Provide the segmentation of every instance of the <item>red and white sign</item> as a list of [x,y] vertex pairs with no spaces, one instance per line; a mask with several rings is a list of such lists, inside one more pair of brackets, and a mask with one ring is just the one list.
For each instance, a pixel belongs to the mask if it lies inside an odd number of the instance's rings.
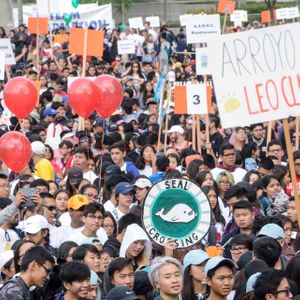
[[207,114],[210,109],[211,97],[211,87],[204,84],[189,84],[182,86],[175,86],[174,93],[174,114]]
[[222,127],[226,128],[281,119],[291,116],[300,116],[300,45],[299,41],[300,23],[293,23],[231,34],[223,35],[216,39],[212,39],[208,42],[209,52],[213,58],[211,62],[211,67],[218,107],[222,123]]

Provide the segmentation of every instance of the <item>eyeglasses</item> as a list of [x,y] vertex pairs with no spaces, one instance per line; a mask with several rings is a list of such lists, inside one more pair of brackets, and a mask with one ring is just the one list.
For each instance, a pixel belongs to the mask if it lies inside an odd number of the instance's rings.
[[226,153],[228,154],[223,154],[224,157],[236,156],[236,153]]
[[278,290],[276,291],[276,295],[278,295],[280,293],[285,293],[285,296],[288,297],[291,293],[291,291],[289,287],[287,288],[282,290]]
[[104,224],[103,227],[108,228],[113,228],[116,226],[113,224]]
[[274,150],[269,150],[269,152],[274,153],[280,152],[282,149],[272,149]]
[[103,220],[103,216],[87,215],[89,216],[86,216],[92,219],[96,220],[96,219],[100,221]]
[[234,246],[230,248],[230,251],[235,252],[241,252],[245,250],[247,248],[244,246]]
[[0,185],[0,189],[10,189],[11,187],[11,185]]
[[100,262],[111,262],[113,258],[111,257],[107,257],[109,258],[100,258]]
[[50,269],[49,269],[42,264],[38,262],[37,262],[45,271],[48,276],[50,274],[52,270]]
[[50,211],[56,210],[56,206],[50,206],[42,205],[42,207],[45,207]]
[[140,66],[136,65],[133,65],[133,68],[138,68]]

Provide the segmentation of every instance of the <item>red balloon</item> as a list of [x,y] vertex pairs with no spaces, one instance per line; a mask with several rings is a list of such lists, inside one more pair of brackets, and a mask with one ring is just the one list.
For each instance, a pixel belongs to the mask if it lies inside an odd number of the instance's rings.
[[99,93],[99,98],[96,107],[96,111],[104,118],[111,116],[117,109],[121,105],[123,98],[123,92],[121,83],[114,77],[110,75],[105,75],[105,74],[97,77],[94,81],[98,89]]
[[10,132],[4,134],[0,139],[0,158],[9,168],[18,173],[24,169],[28,164],[30,160],[31,156],[31,145],[27,137],[23,134],[19,132],[14,131]]
[[27,79],[23,77],[15,77],[17,78],[10,79],[5,86],[4,91],[4,100],[7,107],[12,113],[20,119],[22,119],[29,115],[32,110],[33,110],[37,103],[37,91],[34,85]]
[[70,86],[68,90],[68,100],[71,107],[75,113],[84,118],[88,118],[94,111],[99,97],[97,86],[93,82],[93,81],[87,78],[81,78],[74,81]]

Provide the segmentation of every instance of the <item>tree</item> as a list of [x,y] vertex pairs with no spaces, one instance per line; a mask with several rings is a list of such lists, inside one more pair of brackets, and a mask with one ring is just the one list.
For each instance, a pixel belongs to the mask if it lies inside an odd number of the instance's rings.
[[129,8],[134,1],[135,0],[112,0],[112,2],[115,6],[117,8],[121,11],[122,17],[122,23],[124,24],[126,22],[127,18],[127,13],[129,9]]
[[271,21],[272,24],[275,25],[274,10],[275,10],[276,0],[265,0],[265,2],[267,6],[269,11],[270,11]]

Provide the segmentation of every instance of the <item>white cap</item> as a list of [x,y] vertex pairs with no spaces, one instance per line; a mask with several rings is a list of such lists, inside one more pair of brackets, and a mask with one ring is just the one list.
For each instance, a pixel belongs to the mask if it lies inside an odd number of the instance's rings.
[[28,218],[24,223],[24,229],[23,231],[27,233],[34,234],[38,233],[40,230],[45,229],[50,229],[49,224],[47,221],[47,219],[43,216],[37,214]]
[[148,188],[152,187],[152,185],[151,181],[147,178],[140,178],[132,185],[135,187],[139,187],[137,188],[143,189],[148,187]]
[[174,133],[176,132],[183,135],[184,133],[184,129],[179,125],[175,125],[171,127],[169,131],[168,129],[168,133]]
[[2,252],[0,255],[0,269],[8,262],[14,257],[14,251],[12,250],[7,250],[9,251]]
[[32,142],[31,145],[32,152],[38,155],[44,155],[45,153],[45,146],[42,142],[38,141],[34,141],[36,142]]

